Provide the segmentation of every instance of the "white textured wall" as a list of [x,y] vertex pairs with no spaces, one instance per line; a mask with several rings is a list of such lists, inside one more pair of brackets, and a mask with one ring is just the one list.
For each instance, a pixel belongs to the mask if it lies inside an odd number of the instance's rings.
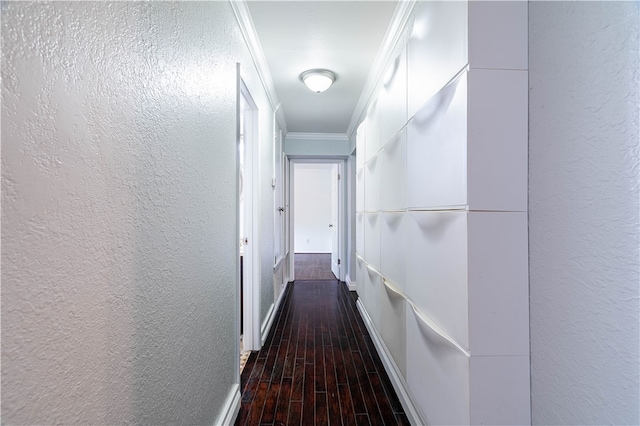
[[638,185],[639,103],[638,2],[530,2],[529,8],[530,114],[530,280],[532,419],[534,424],[639,424],[639,256]]
[[295,229],[294,238],[294,249],[296,253],[330,253],[332,248],[331,230],[328,226],[331,222],[331,176],[333,165],[329,164],[294,164],[294,192],[295,214],[294,225]]
[[[190,3],[75,2],[68,3],[2,2],[2,421],[8,424],[100,424],[137,423],[150,424],[214,424],[237,377],[236,204],[236,115],[236,62],[242,62],[248,83],[264,115],[270,116],[230,6],[224,2]],[[265,225],[263,244],[269,245],[271,230]],[[270,149],[261,156],[272,162]],[[271,175],[270,165],[263,167],[264,174]],[[273,300],[270,274],[269,291]]]

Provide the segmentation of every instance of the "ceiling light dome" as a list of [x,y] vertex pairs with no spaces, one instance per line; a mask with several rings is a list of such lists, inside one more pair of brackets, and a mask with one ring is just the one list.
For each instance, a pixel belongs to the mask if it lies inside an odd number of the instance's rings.
[[329,88],[332,85],[336,78],[336,75],[332,72],[327,70],[321,69],[314,69],[303,72],[300,76],[300,78],[305,84],[309,89],[317,93],[323,92]]

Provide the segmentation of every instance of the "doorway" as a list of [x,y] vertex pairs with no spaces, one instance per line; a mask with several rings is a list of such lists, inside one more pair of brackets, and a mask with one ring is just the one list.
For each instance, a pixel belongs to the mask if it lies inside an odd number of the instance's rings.
[[239,77],[240,84],[238,114],[238,185],[239,189],[238,200],[238,214],[239,282],[240,306],[239,313],[240,367],[242,368],[250,351],[259,349],[259,326],[255,326],[259,321],[259,317],[256,313],[259,308],[256,287],[256,283],[259,279],[257,266],[259,257],[255,235],[257,215],[255,211],[258,205],[256,198],[256,176],[254,164],[257,159],[256,153],[258,132],[258,109],[247,87]]
[[292,278],[296,280],[314,280],[331,279],[343,280],[341,254],[343,250],[342,226],[342,182],[340,178],[343,167],[343,160],[313,160],[293,159],[291,165],[291,176],[290,187],[292,216],[290,225],[291,243],[293,254],[290,265]]

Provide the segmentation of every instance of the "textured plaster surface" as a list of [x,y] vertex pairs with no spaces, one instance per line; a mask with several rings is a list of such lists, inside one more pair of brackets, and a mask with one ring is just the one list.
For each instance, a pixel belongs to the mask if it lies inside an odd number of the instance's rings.
[[530,124],[530,277],[532,420],[536,424],[639,424],[639,233],[638,158],[639,130],[639,14],[637,2],[529,2]]
[[[224,2],[188,3],[78,2],[68,3],[2,2],[2,24],[2,422],[9,424],[106,424],[129,423],[158,424],[212,424],[218,416],[233,384],[237,383],[236,190],[236,62],[244,62],[247,81],[263,112],[262,123],[271,122],[259,84],[229,5]],[[273,217],[263,218],[263,246],[271,246]],[[263,299],[274,296],[271,271]],[[272,152],[268,148],[261,152],[261,162],[270,165]],[[270,182],[271,166],[265,167],[261,176],[269,175],[263,186]]]

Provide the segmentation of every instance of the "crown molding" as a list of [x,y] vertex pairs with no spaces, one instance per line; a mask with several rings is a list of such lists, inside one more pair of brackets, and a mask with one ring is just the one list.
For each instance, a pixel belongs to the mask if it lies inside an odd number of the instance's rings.
[[397,6],[388,29],[382,42],[375,59],[362,92],[353,113],[346,132],[347,137],[351,137],[366,111],[373,95],[380,84],[383,77],[384,72],[395,57],[396,50],[402,40],[406,25],[413,11],[414,7],[419,0],[400,0]]
[[304,140],[321,140],[344,141],[348,141],[349,139],[345,133],[318,133],[296,132],[289,132],[286,137],[287,139]]
[[246,0],[228,0],[238,23],[239,27],[249,51],[256,69],[265,91],[270,104],[275,113],[276,119],[280,128],[285,136],[287,135],[287,126],[283,110],[281,109],[276,90],[258,37],[247,5]]

